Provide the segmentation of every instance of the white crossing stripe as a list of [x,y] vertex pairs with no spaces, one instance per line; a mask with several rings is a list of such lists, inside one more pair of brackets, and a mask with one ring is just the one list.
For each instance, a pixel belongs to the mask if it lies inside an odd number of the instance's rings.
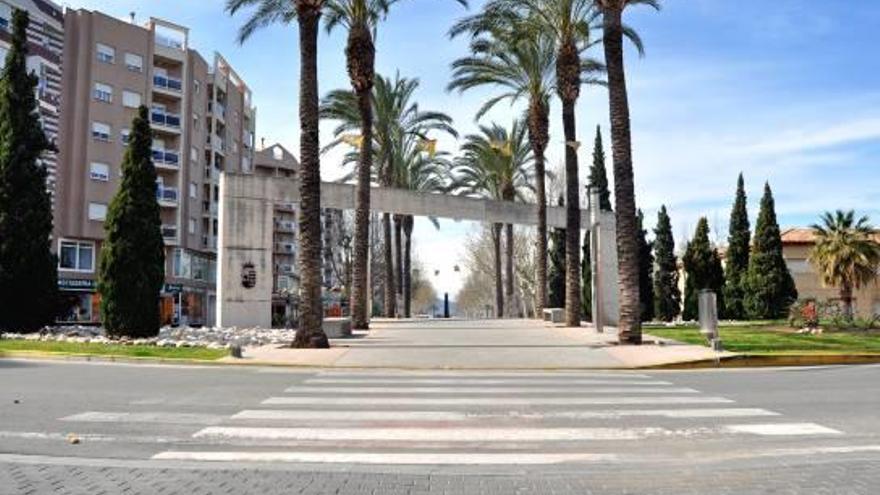
[[[260,427],[208,427],[194,434],[193,438],[208,439],[289,440],[298,441],[372,441],[437,442],[542,442],[602,440],[606,441],[643,439],[652,437],[693,436],[720,432],[715,428],[670,429],[659,427],[609,428],[478,428],[472,427],[450,428],[420,428],[412,427],[390,428],[282,428]],[[795,436],[841,434],[836,430],[809,423],[783,423],[772,425],[727,425],[720,428],[721,433]]]
[[766,436],[812,435],[839,435],[843,433],[837,430],[813,423],[784,423],[782,424],[755,424],[727,425],[725,428],[729,431],[735,433],[747,433]]
[[473,453],[469,452],[451,453],[409,453],[367,452],[363,453],[323,452],[254,452],[250,451],[234,452],[192,452],[170,451],[153,456],[154,460],[208,461],[217,462],[280,462],[303,463],[366,464],[395,465],[546,465],[551,464],[613,462],[618,461],[618,456],[614,454],[576,453]]
[[418,411],[308,410],[286,410],[282,409],[244,410],[232,416],[232,420],[304,421],[326,422],[337,421],[366,422],[371,421],[392,422],[427,421],[460,422],[489,419],[523,419],[530,420],[553,419],[613,419],[627,417],[701,418],[717,418],[779,416],[779,413],[762,409],[750,408],[711,408],[707,409],[633,409],[578,411],[516,412],[494,413],[477,413],[450,411]]
[[345,397],[323,396],[286,396],[284,397],[272,397],[263,401],[263,405],[311,405],[330,406],[345,405],[364,406],[387,405],[405,406],[432,405],[489,406],[495,405],[502,406],[558,405],[562,406],[583,405],[614,405],[661,404],[665,405],[678,404],[704,404],[733,403],[733,400],[720,397],[682,396],[670,396],[633,397],[615,396],[587,397],[395,397]]
[[373,387],[369,386],[353,387],[293,386],[284,391],[288,393],[335,394],[422,394],[430,395],[435,394],[457,395],[468,394],[496,395],[503,394],[515,394],[519,395],[528,394],[542,395],[551,394],[578,395],[631,393],[636,394],[684,394],[699,393],[696,389],[681,387],[613,387],[583,388],[569,388],[547,387],[540,388],[528,387],[386,387]]
[[500,372],[458,371],[452,370],[439,373],[435,371],[427,370],[422,371],[416,370],[403,373],[392,373],[385,371],[376,371],[365,370],[357,372],[341,371],[323,371],[312,379],[337,378],[343,378],[363,380],[380,379],[417,379],[478,378],[482,379],[489,378],[495,379],[530,378],[563,381],[569,379],[600,378],[613,379],[650,379],[653,377],[647,375],[622,371],[594,372],[579,372],[575,371],[565,372]]
[[378,385],[510,385],[521,386],[530,385],[555,386],[614,385],[620,386],[629,385],[639,386],[664,385],[673,385],[669,381],[646,380],[600,379],[579,379],[551,380],[525,378],[519,379],[445,378],[396,378],[362,379],[332,378],[312,378],[304,382],[313,385],[321,384],[344,385],[365,385],[369,386]]
[[91,411],[60,418],[61,421],[82,422],[117,423],[145,423],[202,425],[221,424],[227,416],[208,414],[153,412],[142,412],[138,413],[126,412],[112,412]]

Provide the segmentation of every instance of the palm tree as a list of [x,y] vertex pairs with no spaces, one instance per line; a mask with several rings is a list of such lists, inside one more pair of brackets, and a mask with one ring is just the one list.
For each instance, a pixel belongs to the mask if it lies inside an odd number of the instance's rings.
[[608,76],[609,100],[615,192],[615,208],[617,224],[617,243],[620,296],[618,329],[620,342],[639,345],[642,339],[639,287],[639,247],[638,240],[639,230],[636,224],[636,213],[631,143],[631,125],[623,55],[623,37],[632,39],[639,52],[643,54],[643,46],[636,33],[622,22],[622,14],[626,7],[642,4],[659,9],[659,0],[596,0],[596,4],[603,16],[603,42]]
[[299,240],[300,248],[298,260],[301,292],[300,321],[292,347],[326,348],[330,345],[322,328],[323,318],[321,258],[320,186],[319,101],[317,67],[317,44],[319,21],[326,0],[227,0],[226,9],[231,16],[243,8],[256,7],[255,11],[240,29],[238,40],[243,43],[257,30],[275,23],[290,24],[295,20],[299,26],[300,72],[300,92],[299,101],[300,123],[300,154],[301,172],[300,177]]
[[[452,119],[446,113],[421,110],[418,104],[412,100],[420,84],[418,79],[402,78],[399,74],[393,79],[377,75],[372,100],[374,117],[373,146],[378,157],[378,166],[373,171],[374,180],[385,187],[402,187],[394,181],[395,151],[403,142],[412,138],[418,138],[420,142],[433,143],[428,134],[434,132],[442,132],[457,138],[457,132],[452,126]],[[359,132],[362,124],[358,107],[358,96],[351,90],[334,90],[325,97],[321,109],[321,117],[340,122],[334,130],[334,140],[325,147],[325,151],[345,143],[360,142]],[[384,280],[385,317],[393,317],[396,312],[396,280],[392,252],[392,237],[391,214],[383,212]],[[359,162],[361,153],[358,148],[346,155],[344,163]],[[401,248],[397,248],[397,266],[402,278]],[[403,224],[401,216],[397,219],[398,233],[398,245]],[[349,175],[342,179],[347,180],[353,176]]]
[[552,38],[541,32],[536,32],[531,36],[519,36],[524,26],[511,25],[482,34],[476,33],[471,43],[471,56],[461,58],[453,63],[453,79],[447,89],[461,92],[485,85],[499,86],[502,92],[486,102],[476,115],[478,119],[498,103],[507,100],[514,102],[524,98],[528,100],[528,108],[526,114],[529,141],[534,155],[536,201],[538,209],[536,291],[536,315],[540,314],[547,301],[547,206],[545,180],[545,153],[549,140],[549,103],[554,87],[555,48]]
[[[525,193],[533,190],[532,181],[534,174],[534,158],[531,147],[526,143],[526,125],[520,120],[516,120],[510,130],[494,123],[490,126],[480,126],[480,133],[466,136],[465,141],[461,149],[462,155],[456,158],[450,190],[464,194],[505,201],[525,200]],[[496,315],[499,319],[505,316],[504,307],[505,298],[502,292],[506,292],[508,303],[511,303],[513,292],[513,225],[507,225],[506,234],[506,287],[502,287],[501,262],[501,254],[500,250],[502,224],[493,224],[493,239],[495,251],[496,285]]]
[[844,313],[847,318],[853,318],[853,289],[859,289],[876,280],[878,267],[880,267],[880,246],[874,238],[875,230],[869,223],[868,217],[864,216],[857,219],[853,210],[846,212],[839,210],[834,213],[826,212],[821,216],[822,223],[810,226],[815,230],[816,242],[809,255],[809,261],[819,273],[824,285],[839,287],[840,298],[844,306]]
[[580,192],[577,151],[580,144],[577,139],[575,109],[582,84],[600,83],[596,76],[602,69],[601,64],[585,56],[584,52],[595,44],[590,38],[591,22],[595,19],[594,0],[489,0],[481,13],[459,22],[453,32],[469,31],[473,33],[493,32],[512,24],[526,26],[517,35],[525,37],[540,33],[551,38],[556,51],[555,72],[556,76],[555,89],[562,103],[562,116],[565,139],[566,205],[566,320],[567,326],[580,326],[581,307],[580,300]]
[[[452,167],[446,153],[426,152],[420,140],[414,137],[409,137],[401,142],[396,148],[394,161],[395,167],[394,179],[397,186],[408,190],[425,193],[443,193],[447,191],[450,180],[450,171]],[[412,234],[414,223],[413,215],[403,215],[401,224],[404,237],[403,243],[402,272],[403,313],[405,318],[411,318],[412,286],[412,268],[411,264]],[[437,219],[433,217],[428,217],[438,230],[439,224]]]

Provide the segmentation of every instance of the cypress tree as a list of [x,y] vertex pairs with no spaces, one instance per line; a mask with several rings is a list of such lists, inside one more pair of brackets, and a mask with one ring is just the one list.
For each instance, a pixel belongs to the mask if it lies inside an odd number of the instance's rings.
[[[601,211],[612,212],[612,208],[605,164],[605,156],[600,126],[597,126],[593,153],[593,162],[590,169],[588,186],[599,191],[599,207]],[[591,264],[590,241],[590,232],[586,231],[584,238],[582,262],[582,312],[588,322],[592,320]]]
[[[566,229],[557,229],[552,230],[550,237],[550,241],[548,285],[549,290],[548,297],[549,308],[563,308],[565,304],[566,283],[565,276],[565,266],[566,250],[565,241]],[[560,207],[564,203],[561,197],[559,201]]]
[[594,188],[598,189],[599,193],[600,211],[613,211],[610,199],[610,192],[608,184],[607,173],[605,165],[605,156],[600,126],[597,126],[593,155],[593,162],[590,169],[589,180],[589,185]]
[[709,239],[709,227],[707,219],[703,217],[698,222],[694,237],[688,244],[683,260],[686,275],[685,286],[685,299],[683,316],[685,320],[695,320],[698,316],[698,299],[700,290],[711,289],[716,293],[719,311],[723,308],[723,300],[721,293],[724,283],[720,257],[717,252],[711,245]]
[[748,317],[756,319],[772,319],[786,317],[789,307],[797,298],[797,291],[793,280],[783,258],[781,234],[775,212],[775,204],[769,184],[765,184],[764,194],[762,198],[755,233],[753,246],[745,279],[745,290],[744,307]]
[[157,335],[160,327],[159,296],[164,280],[164,243],[161,231],[160,209],[157,200],[156,172],[151,159],[152,134],[146,107],[141,106],[133,121],[129,144],[122,163],[122,185],[110,204],[105,224],[107,235],[101,253],[98,288],[102,296],[101,308],[103,324],[108,333],[115,336],[148,337]]
[[751,238],[749,218],[747,208],[747,199],[744,187],[743,175],[739,174],[735,200],[731,214],[729,227],[728,248],[726,255],[724,298],[725,304],[725,317],[731,319],[742,319],[746,317],[743,300],[745,294],[744,285],[745,278],[749,263]]
[[653,248],[653,243],[647,241],[647,230],[643,228],[644,220],[643,212],[639,209],[637,215],[637,226],[639,233],[638,239],[639,249],[639,263],[640,271],[639,278],[641,309],[642,321],[652,321],[654,318],[654,299],[653,278],[654,256],[652,252]]
[[33,74],[27,72],[27,32],[29,17],[26,11],[14,9],[11,44],[0,79],[0,305],[0,328],[10,331],[25,332],[38,330],[43,326],[53,323],[58,307],[57,276],[57,261],[51,250],[52,218],[51,201],[46,184],[47,171],[38,159],[45,151],[55,151],[41,127],[35,91],[39,79]]
[[655,317],[663,321],[672,321],[680,314],[681,306],[681,296],[679,286],[679,277],[671,221],[665,206],[661,206],[658,216],[658,221],[655,229],[654,250],[656,265],[653,282],[654,288],[654,299]]

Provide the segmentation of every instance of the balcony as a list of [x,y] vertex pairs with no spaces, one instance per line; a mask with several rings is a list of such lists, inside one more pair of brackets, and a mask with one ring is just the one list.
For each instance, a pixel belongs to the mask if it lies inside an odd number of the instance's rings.
[[293,265],[285,264],[277,266],[277,269],[279,273],[287,275],[290,275],[294,273],[294,269]]
[[208,249],[212,250],[216,250],[217,246],[217,239],[215,236],[204,235],[202,238],[202,247]]
[[221,137],[214,134],[210,134],[207,138],[207,142],[215,152],[224,153],[226,152],[225,141]]
[[181,120],[180,115],[169,113],[163,110],[153,109],[151,112],[151,123],[158,127],[157,129],[170,131],[179,134],[181,125]]
[[172,207],[177,206],[179,199],[179,192],[177,188],[167,187],[161,185],[157,187],[157,199],[161,207],[162,206],[167,206]]
[[208,113],[215,117],[225,121],[226,115],[226,108],[222,103],[210,101],[208,104]]
[[291,233],[295,232],[295,222],[287,220],[275,220],[275,228],[276,232]]
[[203,215],[216,216],[218,212],[218,203],[210,201],[203,201]]
[[153,88],[166,95],[179,97],[181,94],[183,85],[181,80],[161,75],[153,75]]
[[294,245],[291,243],[275,243],[275,253],[294,255],[295,253]]
[[152,148],[152,158],[156,167],[177,170],[180,166],[180,156],[178,152],[171,151],[159,148]]
[[162,225],[161,228],[163,239],[168,240],[177,240],[177,225]]

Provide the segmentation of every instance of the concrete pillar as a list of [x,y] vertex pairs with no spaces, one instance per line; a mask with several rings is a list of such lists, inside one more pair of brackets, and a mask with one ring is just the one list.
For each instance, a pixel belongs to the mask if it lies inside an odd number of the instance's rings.
[[218,239],[216,325],[222,327],[241,326],[271,328],[271,306],[273,282],[274,214],[274,204],[261,194],[229,194],[230,178],[235,182],[238,178],[221,173],[220,188],[219,234]]

